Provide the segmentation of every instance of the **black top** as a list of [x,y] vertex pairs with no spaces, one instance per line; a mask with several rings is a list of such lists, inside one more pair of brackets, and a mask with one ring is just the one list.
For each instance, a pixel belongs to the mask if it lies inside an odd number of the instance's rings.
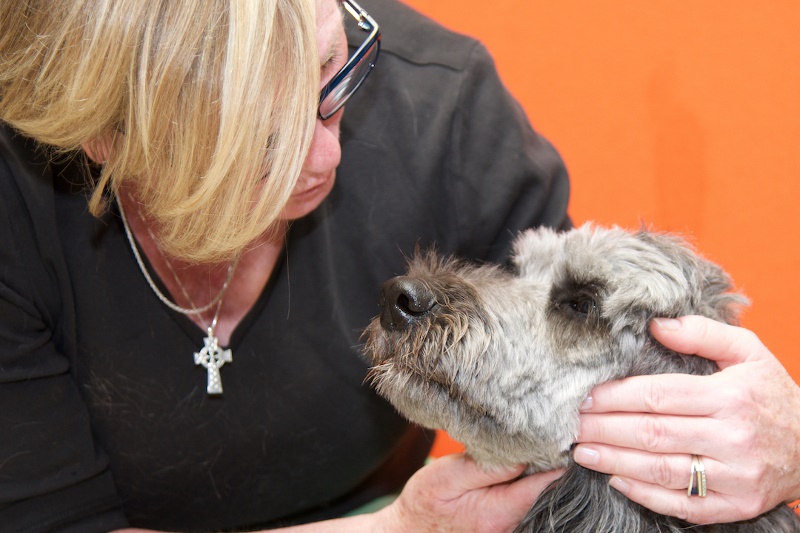
[[359,334],[377,312],[377,292],[383,280],[404,271],[404,258],[418,245],[481,260],[504,261],[513,237],[523,228],[542,224],[566,228],[568,188],[565,170],[553,147],[532,131],[522,111],[501,85],[488,53],[479,43],[446,31],[392,0],[363,0],[363,4],[382,26],[384,37],[379,65],[348,106],[342,126],[343,159],[333,191],[318,210],[292,225],[285,250],[263,294],[232,335],[233,362],[220,369],[225,392],[218,399],[205,395],[206,371],[194,365],[193,353],[203,346],[204,332],[187,318],[164,307],[145,282],[128,245],[118,214],[113,210],[99,220],[88,215],[81,167],[62,156],[49,163],[43,148],[3,127],[0,137],[0,520],[3,531],[101,531],[128,526],[187,531],[262,527],[332,517],[398,488],[427,455],[432,436],[408,425],[363,382],[368,366],[359,355]]

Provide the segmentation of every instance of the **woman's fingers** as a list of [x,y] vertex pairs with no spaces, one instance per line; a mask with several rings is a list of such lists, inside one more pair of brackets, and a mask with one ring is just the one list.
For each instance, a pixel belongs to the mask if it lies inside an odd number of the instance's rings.
[[438,459],[429,465],[429,470],[428,474],[431,478],[431,487],[439,491],[439,497],[447,499],[448,495],[459,496],[466,492],[510,481],[518,477],[525,467],[517,466],[506,468],[483,469],[471,459],[462,453],[445,456]]
[[512,530],[523,518],[541,491],[564,471],[557,471],[537,474],[517,479],[523,471],[523,467],[495,468],[482,468],[464,454],[456,454],[437,459],[417,472],[407,483],[400,496],[383,514],[391,524],[398,525],[404,531],[501,532]]
[[[734,453],[736,448],[747,448],[755,438],[751,427],[744,420],[740,423],[712,418],[646,414],[640,413],[611,413],[607,414],[585,414],[581,416],[581,428],[578,443],[602,443],[623,448],[653,453],[678,453],[716,456]],[[721,432],[728,432],[725,438],[720,437]]]
[[602,384],[595,387],[581,408],[583,413],[608,413],[615,412],[668,414],[707,416],[718,411],[726,400],[718,395],[708,395],[708,389],[714,386],[708,376],[701,376],[681,374],[662,374],[653,376],[637,376]]
[[669,348],[679,353],[696,355],[716,361],[720,368],[759,359],[767,355],[771,356],[755,334],[747,329],[726,324],[699,316],[686,316],[676,319],[655,319],[651,326],[651,331],[657,340]]
[[696,524],[722,523],[749,519],[764,512],[769,508],[767,502],[756,495],[748,499],[742,499],[715,492],[710,489],[706,497],[688,497],[686,489],[668,489],[658,485],[620,476],[612,476],[609,482],[611,486],[633,501],[657,513],[682,519]]
[[[692,456],[686,453],[652,454],[637,450],[621,449],[611,446],[593,444],[576,446],[573,452],[574,459],[579,464],[600,472],[638,480],[650,484],[673,490],[683,490],[686,496],[691,474]],[[705,470],[708,490],[723,494],[735,494],[741,486],[742,480],[739,474],[727,465],[712,458],[700,455]]]

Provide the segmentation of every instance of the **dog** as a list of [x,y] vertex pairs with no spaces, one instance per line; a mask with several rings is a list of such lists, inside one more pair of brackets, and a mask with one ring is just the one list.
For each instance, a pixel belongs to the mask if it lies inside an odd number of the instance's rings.
[[668,350],[651,336],[647,327],[654,317],[676,317],[695,314],[734,325],[747,299],[733,290],[730,278],[719,266],[701,257],[680,237],[644,230],[636,232],[587,224],[563,233],[547,229],[528,230],[515,239],[510,267],[471,263],[419,250],[409,261],[408,273],[385,282],[380,293],[381,312],[365,330],[364,352],[372,366],[366,379],[408,419],[427,428],[443,429],[465,445],[466,452],[483,467],[525,464],[527,474],[566,467],[566,473],[543,492],[516,531],[613,532],[755,532],[800,531],[800,520],[783,504],[753,520],[721,525],[697,525],[654,513],[622,496],[608,485],[608,476],[579,466],[571,459],[571,448],[579,432],[579,406],[595,385],[627,376],[666,373],[710,374],[718,369],[713,361]]

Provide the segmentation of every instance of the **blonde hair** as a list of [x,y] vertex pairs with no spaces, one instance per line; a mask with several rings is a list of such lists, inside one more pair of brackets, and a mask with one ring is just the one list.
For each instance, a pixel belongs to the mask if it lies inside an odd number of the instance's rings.
[[132,184],[144,215],[155,221],[159,242],[165,252],[188,261],[207,262],[229,259],[274,227],[297,180],[313,133],[319,86],[319,71],[314,0],[80,0],[67,2],[30,0],[4,2],[0,9],[0,118],[25,134],[62,150],[76,150],[85,142],[109,143],[113,146],[88,204],[96,216],[105,210],[109,196],[127,182]]

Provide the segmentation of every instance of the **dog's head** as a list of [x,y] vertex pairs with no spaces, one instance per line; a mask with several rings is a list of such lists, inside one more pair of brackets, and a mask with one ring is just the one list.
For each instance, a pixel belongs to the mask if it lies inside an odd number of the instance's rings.
[[381,315],[370,323],[364,350],[374,365],[369,375],[379,391],[408,419],[430,428],[442,428],[464,443],[469,454],[485,465],[529,464],[531,472],[564,466],[578,431],[578,407],[591,389],[599,383],[632,375],[670,372],[711,373],[715,366],[709,361],[668,351],[652,339],[647,329],[651,318],[697,314],[732,323],[744,298],[731,292],[731,282],[722,269],[697,255],[685,242],[675,237],[642,231],[634,234],[618,228],[605,229],[587,225],[563,234],[544,229],[527,231],[514,242],[513,270],[443,258],[432,252],[412,258],[406,275],[385,282],[381,292]]

